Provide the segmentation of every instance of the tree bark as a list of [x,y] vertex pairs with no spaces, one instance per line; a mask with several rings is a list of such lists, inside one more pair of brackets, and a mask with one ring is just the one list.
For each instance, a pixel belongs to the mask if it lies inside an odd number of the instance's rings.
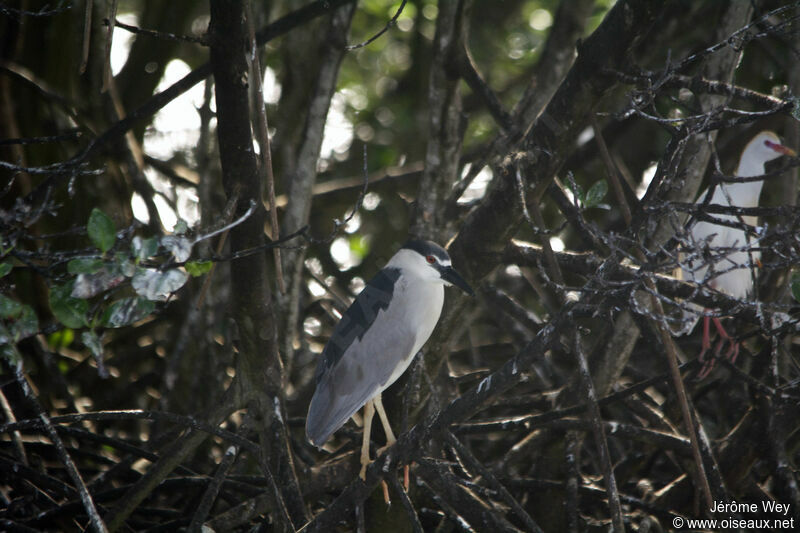
[[448,237],[446,214],[442,208],[453,185],[458,178],[463,128],[462,108],[459,76],[455,66],[461,48],[465,46],[467,30],[465,12],[468,8],[466,0],[453,1],[445,0],[439,2],[439,7],[428,91],[428,106],[427,143],[424,168],[417,196],[415,214],[409,231],[412,236],[434,240],[440,243]]
[[[231,265],[232,288],[231,303],[233,317],[238,327],[240,345],[237,363],[237,405],[248,407],[250,416],[256,421],[264,456],[283,493],[292,520],[297,526],[305,521],[305,508],[296,478],[285,425],[286,415],[283,403],[283,373],[278,344],[276,325],[265,253],[258,253],[233,261]],[[233,251],[257,247],[264,243],[264,227],[266,216],[262,201],[263,185],[259,177],[250,124],[248,90],[248,65],[246,56],[248,33],[245,27],[245,0],[211,0],[211,61],[215,78],[219,144],[224,188],[229,199],[238,195],[235,218],[241,217],[253,204],[257,207],[248,219],[230,231],[230,244]]]
[[[282,234],[288,234],[297,230],[308,222],[313,198],[313,187],[315,183],[327,116],[336,87],[340,65],[345,53],[346,39],[355,8],[355,3],[349,3],[340,7],[332,13],[325,38],[321,42],[319,52],[319,69],[312,93],[296,161],[291,163],[292,171],[286,183],[288,202],[282,222]],[[287,311],[282,329],[285,333],[283,346],[286,360],[292,359],[297,331],[300,301],[303,295],[303,271],[305,255],[305,249],[287,249],[283,255],[283,263],[288,283],[287,292],[289,300],[281,304]]]

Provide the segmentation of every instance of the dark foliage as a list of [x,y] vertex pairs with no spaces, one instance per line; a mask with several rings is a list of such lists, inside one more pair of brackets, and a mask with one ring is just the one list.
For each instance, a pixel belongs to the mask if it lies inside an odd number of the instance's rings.
[[[789,147],[800,149],[800,4],[774,1],[538,0],[285,1],[54,2],[13,0],[0,5],[0,520],[2,530],[213,531],[655,531],[690,528],[690,519],[745,520],[743,530],[800,527],[800,382],[798,157],[784,157],[768,165],[759,208],[695,204],[700,189],[731,181],[742,148],[758,131],[775,130]],[[446,244],[454,264],[476,290],[475,299],[449,290],[440,324],[407,373],[383,395],[399,439],[358,478],[360,430],[349,421],[318,451],[303,433],[318,357],[347,303],[409,236]],[[761,253],[752,294],[740,299],[673,275],[683,265],[713,262],[715,252],[688,239],[688,228],[722,214],[748,237],[740,248]],[[720,356],[708,377],[699,377],[702,327],[678,337],[686,315],[701,308],[721,319],[741,347],[735,363]],[[382,431],[373,430],[373,455],[384,443]],[[721,523],[694,526],[695,530],[729,529]],[[410,488],[401,484],[404,465],[410,465]]]

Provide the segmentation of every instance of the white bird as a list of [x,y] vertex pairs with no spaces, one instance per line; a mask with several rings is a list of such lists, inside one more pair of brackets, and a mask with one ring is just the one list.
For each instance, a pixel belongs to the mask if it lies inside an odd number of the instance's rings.
[[[751,245],[745,231],[739,228],[702,221],[693,225],[689,231],[689,244],[695,251],[691,259],[681,265],[684,279],[693,281],[737,298],[743,298],[750,293],[753,283],[752,270],[759,262],[760,254],[759,250],[747,250]],[[765,163],[784,155],[795,156],[795,152],[782,144],[779,137],[771,131],[765,131],[756,135],[743,150],[735,173],[736,177],[753,177],[765,174]],[[722,183],[715,188],[709,204],[717,206],[757,207],[764,180],[746,182]],[[702,350],[699,358],[705,364],[698,377],[705,377],[713,367],[713,358],[705,362],[705,356],[711,346],[709,320],[713,321],[721,339],[714,352],[718,355],[726,343],[730,344],[725,356],[734,362],[738,354],[739,344],[726,332],[718,318],[704,315]],[[740,223],[739,217],[733,215],[713,214],[714,218],[735,224]],[[750,226],[755,226],[758,220],[753,216],[742,216],[741,221]],[[708,193],[706,189],[699,197],[697,204],[703,204]],[[696,252],[707,247],[711,254],[700,254]],[[698,319],[695,314],[695,319],[689,326],[690,331]]]
[[364,405],[365,409],[360,478],[364,479],[369,459],[369,445],[372,418],[376,410],[383,425],[389,447],[396,441],[381,402],[381,393],[402,375],[433,331],[440,317],[444,298],[444,285],[454,285],[473,296],[473,291],[462,277],[453,269],[449,255],[443,248],[430,241],[409,240],[368,283],[341,318],[323,352],[316,371],[316,389],[309,408],[306,423],[306,435],[314,445],[321,447],[329,437]]

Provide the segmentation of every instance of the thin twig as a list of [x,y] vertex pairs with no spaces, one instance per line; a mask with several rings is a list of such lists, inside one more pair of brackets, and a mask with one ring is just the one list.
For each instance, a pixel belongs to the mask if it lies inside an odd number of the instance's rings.
[[481,98],[495,121],[504,132],[510,132],[514,126],[514,122],[511,116],[503,107],[498,97],[485,80],[475,64],[468,47],[466,39],[462,39],[462,48],[456,52],[459,57],[459,64],[462,78],[468,84],[475,94]]
[[346,226],[355,215],[360,210],[368,190],[369,180],[367,152],[367,145],[363,145],[363,164],[362,168],[363,176],[363,185],[358,197],[350,213],[343,220],[333,219],[334,227],[330,234],[324,238],[318,239],[308,236],[309,241],[315,244],[322,244],[331,242],[339,232],[341,228]]
[[[142,121],[151,117],[169,103],[212,74],[211,62],[207,62],[198,67],[163,91],[153,95],[139,107],[127,113],[125,118],[116,122],[94,138],[85,149],[60,166],[71,170],[86,161],[97,151],[107,144],[123,135]],[[280,18],[257,32],[257,41],[260,46],[311,20],[327,13],[331,9],[347,3],[351,3],[355,0],[317,0]],[[40,195],[54,184],[56,180],[72,176],[70,173],[61,173],[41,181],[29,195]],[[85,32],[90,31],[90,24],[86,24]]]
[[380,31],[365,41],[354,45],[347,45],[344,50],[350,51],[365,47],[373,42],[395,25],[397,20],[401,14],[408,0],[402,0],[401,4],[393,16]]
[[80,499],[89,517],[93,529],[99,533],[107,533],[108,529],[98,512],[94,502],[77,468],[65,448],[63,442],[58,435],[47,415],[39,404],[22,370],[22,363],[15,365],[14,371],[17,382],[22,389],[31,406],[35,409],[48,437],[55,447],[58,456],[78,491]]
[[92,176],[101,174],[105,171],[101,169],[91,170],[86,170],[82,167],[86,166],[81,163],[77,165],[73,165],[68,162],[64,163],[58,163],[36,167],[28,167],[14,164],[4,161],[0,161],[0,168],[15,172],[27,173],[36,175],[59,176],[75,176],[79,175]]
[[632,221],[631,211],[625,197],[616,167],[614,164],[598,123],[596,115],[592,113],[591,118],[591,122],[595,138],[600,149],[600,153],[606,165],[607,173],[619,206],[622,212],[623,218],[628,228]]
[[[28,466],[28,461],[22,439],[21,434],[18,430],[10,431],[13,445],[18,460],[24,465]],[[12,408],[8,401],[4,392],[0,389],[0,405],[7,422],[14,423],[17,421]]]
[[[545,222],[538,204],[538,200],[534,199],[531,203],[530,209],[533,213],[533,220],[531,220],[528,210],[526,198],[524,181],[522,178],[519,165],[516,165],[515,172],[516,183],[522,205],[523,213],[526,219],[531,225],[542,229],[546,228]],[[564,279],[557,261],[556,260],[548,238],[545,234],[541,240],[541,244],[547,262],[550,275],[558,285],[564,285]]]
[[92,14],[92,9],[94,2],[90,1],[85,2],[84,17],[83,35],[81,56],[81,60],[79,68],[79,74],[83,75],[87,69],[90,46]]
[[312,242],[316,242],[307,235],[309,227],[306,225],[274,242],[268,242],[258,246],[236,251],[226,256],[218,257],[216,256],[208,259],[215,261],[230,261],[246,257],[284,244],[298,237],[302,237],[308,241]]
[[565,460],[566,480],[564,485],[565,497],[565,508],[567,531],[579,531],[578,523],[579,503],[578,490],[580,486],[580,475],[578,466],[581,446],[577,434],[570,430],[565,437],[565,446],[564,450]]
[[[233,191],[224,211],[225,222],[230,221],[236,209],[240,193],[241,185],[237,184]],[[196,305],[197,310],[201,308],[203,304],[216,268],[217,262],[213,262],[208,274],[205,278],[198,297]],[[217,244],[216,251],[216,255],[220,255],[223,251],[229,232],[230,227],[229,223],[223,231],[222,235]],[[251,204],[251,208],[244,214],[248,216],[253,211],[255,206]]]
[[22,138],[2,139],[0,141],[0,146],[13,145],[19,145],[40,144],[60,142],[78,139],[84,135],[83,131],[77,128],[72,128],[61,134],[48,136],[43,136]]
[[[182,437],[169,444],[163,451],[158,461],[150,466],[147,470],[134,484],[130,486],[114,508],[106,514],[105,519],[110,531],[115,531],[120,528],[135,509],[163,480],[171,472],[181,464],[188,454],[195,450],[209,435],[203,431],[191,430]],[[234,411],[232,390],[238,386],[235,380],[226,391],[225,396],[213,410],[207,415],[205,423],[213,427],[217,425]],[[275,497],[280,498],[279,494]]]
[[[692,416],[688,398],[678,364],[677,350],[668,328],[661,302],[655,296],[651,295],[651,304],[657,316],[662,318],[654,323],[666,353],[674,387],[678,397],[685,429],[692,443],[692,451],[696,469],[696,479],[699,483],[706,505],[705,509],[711,509],[714,501],[702,458],[699,440]],[[652,280],[645,280],[652,290],[656,290]]]
[[[271,239],[276,242],[280,237],[280,228],[278,222],[275,189],[275,182],[273,172],[271,152],[271,144],[268,129],[268,119],[264,100],[259,52],[256,40],[255,29],[255,23],[253,18],[252,1],[248,0],[245,4],[248,29],[251,42],[251,52],[250,56],[251,64],[251,77],[254,81],[254,92],[253,105],[255,109],[256,123],[255,131],[260,147],[260,171],[265,174],[268,193],[271,234]],[[286,291],[282,266],[280,247],[274,247],[273,252],[278,290],[283,295]]]
[[491,471],[483,465],[461,441],[451,431],[446,431],[445,436],[449,442],[466,461],[468,466],[476,470],[487,482],[491,488],[499,493],[505,503],[509,505],[518,518],[525,524],[529,531],[542,533],[542,529],[538,525],[524,509],[521,505],[494,475]]
[[203,525],[224,481],[237,456],[237,450],[235,446],[229,446],[223,456],[211,481],[203,494],[187,530],[190,533],[201,533]]
[[[167,421],[176,424],[198,431],[207,433],[223,439],[247,450],[252,453],[257,453],[260,449],[257,444],[236,434],[193,417],[160,411],[135,410],[119,410],[88,412],[54,416],[50,418],[50,423],[63,424],[72,424],[85,421],[153,420]],[[14,422],[6,422],[0,426],[0,434],[18,430],[37,429],[42,427],[37,419],[27,419]]]
[[24,16],[29,17],[51,17],[68,11],[73,8],[73,4],[65,4],[63,0],[54,8],[50,9],[49,4],[45,4],[43,7],[36,11],[10,7],[4,4],[0,4],[0,14],[15,17],[20,17]]
[[573,326],[572,348],[578,363],[580,375],[588,408],[589,418],[591,422],[596,445],[600,455],[600,461],[603,471],[614,532],[623,533],[625,529],[617,484],[609,451],[608,444],[597,399],[588,364],[582,346],[578,327]]
[[396,476],[392,475],[388,475],[385,479],[393,489],[398,496],[412,526],[412,530],[416,533],[423,533],[424,531],[418,516],[408,495]]
[[[103,78],[102,82],[101,93],[105,93],[109,88],[112,76],[111,63],[111,54],[114,26],[113,24],[108,24],[105,46],[103,69]],[[115,20],[118,6],[118,0],[111,0],[109,7],[108,20]]]
[[[699,434],[696,428],[688,398],[678,364],[677,349],[672,338],[661,301],[657,296],[658,292],[652,277],[646,276],[643,281],[650,296],[650,306],[653,316],[649,318],[660,339],[666,354],[674,389],[678,398],[685,430],[692,444],[692,452],[695,465],[695,480],[699,485],[703,496],[706,510],[712,508],[714,499],[703,460],[702,447]],[[635,255],[639,261],[645,262],[646,258],[640,249],[635,249]],[[710,462],[714,463],[712,455]]]
[[[585,412],[588,408],[587,404],[582,403],[576,406],[549,411],[538,415],[525,415],[497,420],[474,421],[458,425],[456,433],[478,433],[498,431],[507,431],[519,428],[530,429],[544,426],[552,421],[558,420],[570,416],[576,416]],[[648,379],[600,399],[597,403],[601,406],[611,405],[616,402],[642,392],[648,388],[669,379],[671,375],[667,373]],[[683,364],[680,368],[683,371],[689,371],[700,365],[698,361],[694,360]]]
[[[249,218],[255,211],[256,207],[256,202],[251,200],[250,204],[246,212],[241,215],[238,219],[228,223],[224,226],[208,233],[197,237],[192,241],[192,246],[204,240],[210,239],[217,235],[228,232],[233,228],[239,225]],[[232,199],[226,209],[226,216],[232,216],[236,208],[238,196],[238,191],[235,190],[231,197]],[[228,207],[232,207],[233,209],[228,210]]]
[[[169,40],[173,41],[194,43],[203,45],[207,45],[207,40],[203,37],[197,37],[185,35],[179,35],[171,33],[146,29],[131,25],[126,24],[113,18],[115,26],[134,34],[147,36],[163,40]],[[104,19],[104,24],[111,26],[110,19]]]
[[[748,30],[786,11],[794,8],[798,2],[792,4],[780,7],[764,14],[757,19],[752,21],[731,34],[726,38],[703,50],[686,57],[671,68],[675,71],[680,71],[697,61],[726,47],[743,46],[747,41],[764,36],[762,34],[751,35]],[[790,20],[795,20],[797,15],[790,17]]]
[[[685,428],[691,442],[696,471],[696,480],[700,485],[701,490],[705,499],[706,509],[711,509],[713,502],[712,493],[702,457],[700,438],[694,424],[688,399],[678,365],[677,349],[671,336],[661,301],[656,297],[657,291],[654,280],[649,276],[645,276],[643,281],[650,294],[650,305],[655,317],[651,320],[660,338],[666,353],[674,387],[678,398]],[[616,170],[610,157],[608,156],[603,159],[609,167],[606,172],[616,180]],[[635,248],[634,255],[643,264],[648,261],[643,252],[640,248]],[[602,149],[605,145],[604,141],[599,135],[599,127],[594,130]],[[622,195],[617,198],[622,206],[627,206],[626,198]],[[626,222],[630,228],[631,219],[626,219]],[[628,209],[628,217],[631,211]]]

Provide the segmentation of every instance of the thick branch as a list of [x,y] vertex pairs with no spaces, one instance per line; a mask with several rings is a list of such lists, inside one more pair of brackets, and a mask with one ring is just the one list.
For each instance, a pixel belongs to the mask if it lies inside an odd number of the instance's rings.
[[[231,263],[232,307],[240,338],[239,356],[237,360],[238,406],[250,406],[250,414],[257,420],[262,447],[281,487],[293,520],[300,524],[305,518],[305,509],[295,475],[285,426],[286,414],[282,404],[283,386],[282,366],[278,350],[277,331],[265,258],[264,254],[253,254]],[[264,226],[266,218],[261,198],[262,184],[259,177],[250,124],[248,92],[248,65],[246,55],[248,35],[244,26],[245,14],[244,0],[216,0],[211,2],[211,61],[215,77],[219,143],[224,189],[229,197],[238,195],[237,216],[254,203],[257,207],[253,215],[230,231],[231,247],[234,251],[256,247],[264,243]],[[276,519],[282,529],[292,530],[292,525],[278,512]],[[280,501],[276,501],[274,508],[281,509]]]
[[[615,69],[625,64],[628,52],[648,33],[660,10],[661,3],[650,0],[641,2],[625,1],[616,3],[602,23],[580,48],[577,60],[547,107],[524,140],[523,146],[526,151],[526,160],[522,162],[523,176],[527,182],[543,192],[561,166],[571,145],[586,125],[589,117],[605,93],[615,85],[615,80],[602,73],[607,69]],[[450,249],[454,263],[464,270],[469,279],[476,280],[487,274],[497,263],[485,261],[485,253],[501,250],[512,234],[521,218],[521,211],[508,208],[514,204],[515,188],[506,186],[502,191],[490,191],[484,201],[469,217]]]
[[439,2],[439,11],[433,47],[433,57],[428,88],[428,140],[426,148],[425,165],[417,196],[417,203],[410,231],[412,235],[442,241],[447,237],[445,212],[442,208],[452,186],[458,177],[459,162],[462,139],[461,95],[459,87],[460,81],[455,68],[450,65],[463,53],[460,48],[464,46],[466,27],[465,7],[466,0]]
[[[115,123],[91,141],[85,149],[70,159],[67,164],[75,166],[97,153],[111,141],[117,139],[132,129],[143,120],[149,119],[169,103],[209,76],[212,72],[211,62],[201,65],[163,91],[154,95],[137,108],[127,113],[125,118]],[[353,2],[353,0],[318,0],[306,6],[290,13],[257,32],[257,42],[259,46],[316,18],[345,3]],[[67,173],[52,176],[41,182],[31,194],[41,195],[58,180],[72,176]]]

